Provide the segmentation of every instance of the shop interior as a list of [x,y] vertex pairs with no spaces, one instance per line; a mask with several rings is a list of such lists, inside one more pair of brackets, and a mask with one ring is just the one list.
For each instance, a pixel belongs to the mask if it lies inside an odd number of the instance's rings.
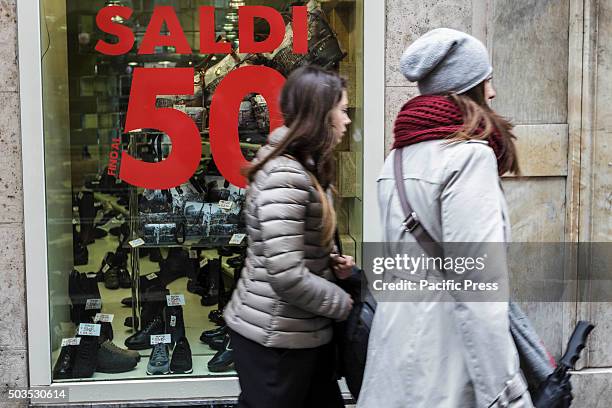
[[[348,80],[351,126],[336,153],[336,207],[343,252],[360,260],[362,236],[362,104],[363,0],[315,0],[296,2],[277,0],[72,0],[60,1],[42,0],[43,45],[49,44],[43,58],[46,163],[49,253],[50,338],[53,382],[235,375],[231,345],[223,322],[223,308],[230,296],[244,264],[247,241],[242,211],[247,191],[231,184],[221,176],[212,157],[208,135],[208,113],[213,92],[227,73],[244,65],[266,65],[286,75],[301,65],[314,63],[339,72]],[[145,162],[164,161],[172,148],[168,136],[153,128],[124,133],[133,72],[136,67],[194,67],[194,95],[158,95],[156,106],[181,110],[194,120],[202,138],[201,166],[186,184],[167,190],[150,190],[134,187],[107,173],[112,144],[120,140],[120,149]],[[272,6],[286,17],[286,41],[291,34],[290,6],[308,5],[309,54],[296,56],[279,49],[269,54],[199,55],[199,6],[215,6],[216,35],[238,48],[238,8],[247,5]],[[173,6],[193,51],[191,55],[179,54],[170,46],[158,46],[154,55],[138,55],[137,50],[155,6]],[[117,22],[129,26],[135,34],[135,46],[129,54],[113,57],[100,54],[94,48],[99,39],[113,40],[96,27],[96,14],[103,6],[129,6],[134,12],[127,21],[118,17]],[[240,106],[238,126],[241,150],[246,160],[251,160],[270,132],[270,120],[265,99],[258,94],[246,95]],[[255,24],[255,38],[266,38],[269,27],[263,20]]]

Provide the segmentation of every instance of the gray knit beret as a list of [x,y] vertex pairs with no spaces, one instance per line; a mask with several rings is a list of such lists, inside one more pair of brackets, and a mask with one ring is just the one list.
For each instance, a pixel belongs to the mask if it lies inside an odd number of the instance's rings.
[[440,28],[428,32],[419,38],[408,47],[401,58],[400,65],[401,72],[409,81],[417,82],[420,93],[424,95],[433,94],[441,94],[453,92],[459,94],[467,91],[486,79],[492,74],[492,68],[486,48],[479,40],[468,34],[456,30],[445,28]]

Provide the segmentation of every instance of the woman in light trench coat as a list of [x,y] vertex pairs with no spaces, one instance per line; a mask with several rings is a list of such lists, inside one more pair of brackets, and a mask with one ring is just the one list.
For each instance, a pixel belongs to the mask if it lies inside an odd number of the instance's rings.
[[[387,159],[378,181],[379,204],[387,251],[404,243],[403,251],[417,258],[424,252],[402,224],[406,217],[402,211],[394,178],[394,157],[401,153],[405,193],[422,226],[436,242],[445,243],[444,256],[454,253],[446,247],[447,243],[470,243],[462,246],[461,253],[477,256],[490,251],[481,280],[498,283],[501,292],[507,289],[508,274],[504,246],[510,239],[510,226],[507,206],[498,176],[506,172],[518,173],[519,169],[510,124],[492,111],[486,102],[496,96],[490,82],[492,70],[487,51],[482,43],[470,35],[450,29],[436,29],[422,36],[407,49],[401,59],[401,70],[408,79],[417,82],[421,95],[407,102],[402,108],[395,122],[393,150]],[[478,297],[468,293],[452,296],[440,291],[424,291],[419,301],[399,301],[379,302],[371,331],[366,368],[357,408],[414,408],[533,407],[519,365],[518,355],[510,333],[507,300]],[[466,277],[456,271],[444,268],[442,272],[427,270],[425,275],[391,272],[384,275],[386,282],[404,279],[451,280],[460,281]]]

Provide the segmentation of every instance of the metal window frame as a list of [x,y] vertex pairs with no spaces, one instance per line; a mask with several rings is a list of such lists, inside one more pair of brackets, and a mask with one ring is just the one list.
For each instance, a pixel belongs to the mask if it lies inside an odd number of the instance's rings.
[[[104,381],[88,381],[65,383],[51,383],[51,350],[49,324],[49,309],[44,151],[43,134],[42,66],[41,59],[40,2],[36,0],[21,0],[17,2],[21,124],[23,168],[26,286],[27,293],[29,384],[33,386],[70,387],[70,402],[113,402],[126,401],[219,398],[234,398],[240,393],[237,377]],[[377,0],[364,0],[364,131],[363,206],[369,210],[363,212],[363,237],[365,242],[378,241],[381,233],[379,223],[371,219],[367,214],[379,214],[376,193],[376,178],[384,161],[385,43],[385,2]]]

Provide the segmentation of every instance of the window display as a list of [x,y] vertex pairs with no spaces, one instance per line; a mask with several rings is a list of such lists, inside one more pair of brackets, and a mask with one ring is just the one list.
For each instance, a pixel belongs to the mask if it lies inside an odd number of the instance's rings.
[[[60,237],[49,231],[49,258],[72,259],[73,269],[50,271],[53,382],[196,376],[234,375],[232,350],[222,313],[243,267],[247,243],[243,210],[247,192],[244,185],[231,184],[212,145],[228,135],[211,136],[211,114],[216,92],[228,75],[245,67],[266,67],[286,76],[295,69],[308,63],[339,71],[349,82],[351,129],[337,151],[336,202],[343,252],[359,258],[362,226],[361,190],[362,124],[362,1],[239,1],[235,0],[113,1],[66,0],[66,65],[53,68],[66,71],[70,111],[58,113],[55,120],[65,120],[69,133],[54,133],[46,122],[47,178],[52,178],[51,163],[56,150],[69,151],[70,177],[47,191],[48,201],[69,197],[61,204],[72,210],[72,222]],[[128,156],[142,163],[164,163],[173,153],[173,136],[156,128],[127,129],[135,100],[135,72],[150,69],[189,68],[193,74],[193,94],[187,95],[156,94],[155,108],[185,114],[199,134],[198,158],[197,169],[179,185],[163,189],[146,188],[121,180],[122,159]],[[236,126],[240,151],[246,161],[252,160],[276,122],[266,96],[248,92],[238,106]],[[276,26],[259,17],[251,20],[252,25],[240,23],[241,6],[270,6],[283,18],[279,45],[271,52],[241,53],[241,42],[254,47],[275,37]],[[305,6],[305,20],[300,22],[293,6]],[[44,100],[46,112],[56,111],[50,100]],[[65,219],[53,219],[50,212],[47,223],[65,223]],[[298,33],[304,34],[307,44],[299,45]],[[213,47],[219,54],[202,54]],[[308,52],[295,53],[300,45]]]

